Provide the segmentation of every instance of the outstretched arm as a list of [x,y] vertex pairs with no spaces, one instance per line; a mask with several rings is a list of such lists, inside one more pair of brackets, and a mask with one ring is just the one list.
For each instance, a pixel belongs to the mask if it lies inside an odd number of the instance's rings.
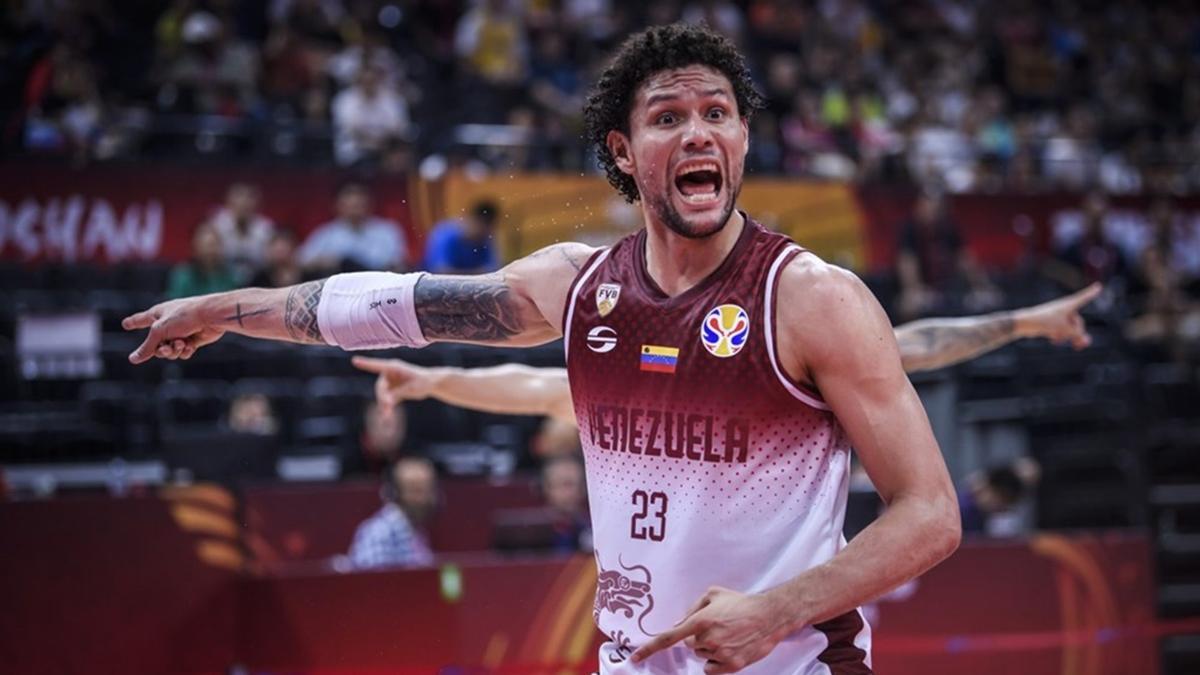
[[1094,299],[1103,289],[1097,282],[1071,295],[1038,305],[1010,311],[960,318],[931,318],[903,324],[894,330],[905,372],[913,372],[941,368],[972,359],[1022,338],[1047,338],[1058,344],[1069,343],[1076,349],[1082,349],[1091,343],[1079,310]]
[[[316,344],[330,342],[351,348],[413,345],[435,340],[527,347],[557,338],[570,281],[594,250],[581,244],[558,244],[537,252],[491,274],[475,276],[400,275],[372,272],[355,273],[281,289],[247,289],[165,302],[123,320],[125,330],[150,329],[142,345],[129,356],[135,364],[154,358],[190,358],[196,350],[219,339],[226,331],[258,338]],[[354,341],[334,340],[329,336],[352,336]]]
[[432,397],[452,405],[499,414],[528,415],[546,415],[573,424],[575,420],[565,368],[536,368],[519,364],[511,364],[471,369],[452,367],[422,367],[399,360],[356,357],[352,361],[357,368],[379,375],[376,382],[376,398],[382,409],[390,410],[402,400]]

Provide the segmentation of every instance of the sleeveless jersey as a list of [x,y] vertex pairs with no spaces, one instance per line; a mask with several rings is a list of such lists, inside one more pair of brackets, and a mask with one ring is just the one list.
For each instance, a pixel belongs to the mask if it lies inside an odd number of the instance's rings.
[[[569,378],[584,454],[598,577],[593,619],[609,639],[600,650],[600,673],[614,675],[640,673],[703,674],[704,661],[680,643],[636,665],[627,657],[650,637],[675,625],[711,585],[749,593],[764,591],[830,559],[845,545],[842,532],[849,478],[849,444],[838,422],[819,396],[789,379],[777,359],[775,312],[775,290],[783,266],[804,250],[747,218],[742,232],[727,258],[702,282],[675,297],[668,297],[648,275],[645,258],[645,229],[594,255],[574,280],[563,316]],[[788,635],[767,657],[740,672],[761,675],[869,673],[869,630],[858,610]]]

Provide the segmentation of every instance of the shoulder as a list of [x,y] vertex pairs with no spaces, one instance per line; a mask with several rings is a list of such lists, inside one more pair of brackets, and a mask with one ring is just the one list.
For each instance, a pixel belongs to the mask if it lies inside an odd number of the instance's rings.
[[345,230],[345,224],[338,220],[332,220],[321,224],[314,228],[310,233],[308,237],[310,239],[331,235]]
[[571,286],[589,260],[599,249],[581,243],[567,242],[548,246],[509,264],[501,272],[507,285],[530,299],[550,325],[556,328],[561,326],[565,305]]
[[365,230],[373,232],[379,235],[392,236],[398,236],[400,228],[399,224],[392,220],[380,217],[375,217],[369,223]]
[[443,244],[459,237],[461,230],[459,222],[455,220],[443,220],[433,226],[428,236],[428,241],[432,244]]
[[[570,271],[578,273],[592,256],[601,249],[577,242],[563,242],[548,246],[532,253],[519,261],[532,267],[543,268],[563,273]],[[573,280],[573,274],[567,281]]]
[[825,261],[810,252],[804,252],[792,259],[782,270],[779,281],[780,295],[786,294],[790,298],[802,298],[803,302],[787,302],[779,308],[800,311],[833,309],[861,298],[863,293],[870,297],[870,292],[859,278],[853,272]]
[[867,353],[872,345],[884,345],[893,338],[890,323],[873,294],[853,272],[826,262],[811,253],[805,253],[794,258],[782,271],[779,282],[779,296],[789,301],[776,303],[777,322],[779,326],[780,350],[789,374],[810,373],[814,365]]

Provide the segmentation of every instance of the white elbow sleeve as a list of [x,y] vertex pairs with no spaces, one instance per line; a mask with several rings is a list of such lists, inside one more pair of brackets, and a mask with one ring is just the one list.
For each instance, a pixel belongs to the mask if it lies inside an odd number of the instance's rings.
[[348,350],[374,349],[399,346],[422,347],[430,343],[424,337],[417,320],[414,303],[415,286],[423,273],[400,274],[383,272],[360,272],[335,275],[328,279],[323,288],[317,310],[318,327],[326,343]]

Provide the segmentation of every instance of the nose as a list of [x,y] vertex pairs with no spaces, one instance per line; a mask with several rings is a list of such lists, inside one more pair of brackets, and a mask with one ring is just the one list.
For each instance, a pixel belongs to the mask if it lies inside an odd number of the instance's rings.
[[683,144],[685,149],[689,150],[704,149],[712,146],[714,142],[711,130],[708,127],[703,119],[697,116],[691,116],[685,124],[683,130]]

